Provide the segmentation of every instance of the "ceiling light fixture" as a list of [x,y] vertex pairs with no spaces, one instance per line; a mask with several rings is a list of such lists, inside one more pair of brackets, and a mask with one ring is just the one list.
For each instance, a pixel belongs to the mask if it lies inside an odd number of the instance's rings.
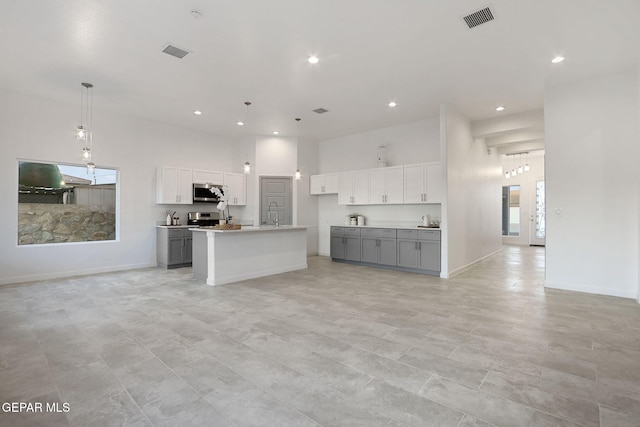
[[199,110],[195,110],[193,113],[196,115],[202,115],[202,112]]
[[391,107],[396,107],[397,105],[398,104],[394,101],[392,101],[388,103],[388,106]]
[[501,105],[499,106],[498,106],[494,109],[499,112],[501,111],[504,111],[505,110],[505,106]]
[[271,132],[273,133],[271,134],[275,135],[279,135],[279,131],[275,130]]
[[307,61],[311,64],[317,64],[319,62],[319,58],[315,55],[312,55],[308,57]]
[[247,123],[248,123],[249,107],[252,103],[248,101],[244,102],[244,103],[246,107],[245,117],[245,121],[240,120],[235,123],[239,126],[244,126],[246,122]]
[[[246,174],[250,174],[251,170],[251,168],[250,164],[247,160],[243,165],[243,173]],[[245,122],[249,123],[249,107],[252,103],[248,101],[245,101],[244,103],[246,107],[246,113]],[[244,126],[244,122],[238,120],[237,125],[240,126]]]
[[80,125],[77,126],[76,131],[76,140],[83,142],[82,154],[82,158],[87,166],[89,172],[92,172],[95,165],[91,160],[92,158],[92,153],[91,149],[92,145],[92,92],[93,84],[84,82],[81,85],[81,110]]
[[563,56],[559,55],[555,57],[550,61],[555,64],[563,62],[566,59]]
[[[300,128],[300,124],[301,118],[295,118],[296,124],[296,146],[297,148],[299,144]],[[295,172],[294,176],[295,180],[300,180],[301,178],[301,173],[299,167]]]

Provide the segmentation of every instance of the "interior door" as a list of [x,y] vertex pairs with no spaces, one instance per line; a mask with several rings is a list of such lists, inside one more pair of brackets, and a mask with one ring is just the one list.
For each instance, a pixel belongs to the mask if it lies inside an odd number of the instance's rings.
[[291,177],[260,177],[260,196],[261,200],[260,217],[260,224],[267,225],[275,225],[276,214],[280,225],[292,225],[292,197],[291,190],[292,186]]
[[545,183],[544,178],[540,177],[535,180],[535,190],[531,195],[530,205],[529,238],[529,244],[532,246],[545,246],[546,230],[545,192]]

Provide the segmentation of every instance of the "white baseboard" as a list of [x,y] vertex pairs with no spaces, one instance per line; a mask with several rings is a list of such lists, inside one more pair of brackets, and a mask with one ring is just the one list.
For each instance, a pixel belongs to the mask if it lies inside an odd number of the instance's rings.
[[477,264],[486,259],[504,250],[501,248],[495,251],[476,260],[468,264],[451,271],[446,275],[448,277],[440,277],[445,278],[452,278],[472,268]]
[[585,285],[581,284],[549,281],[545,281],[545,288],[564,290],[570,291],[587,293],[610,296],[635,299],[639,296],[632,291],[624,291],[603,287]]
[[156,267],[158,263],[154,262],[149,263],[133,264],[111,266],[105,267],[65,271],[32,275],[18,276],[0,279],[0,285],[7,285],[38,281],[49,280],[86,275],[112,272],[130,270],[143,268]]

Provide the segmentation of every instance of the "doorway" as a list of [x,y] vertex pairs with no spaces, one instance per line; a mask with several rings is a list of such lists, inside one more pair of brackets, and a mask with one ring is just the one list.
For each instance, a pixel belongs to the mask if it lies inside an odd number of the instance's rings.
[[276,219],[279,225],[292,225],[292,181],[291,177],[270,177],[264,176],[260,178],[260,225],[276,225]]
[[535,191],[531,193],[530,200],[529,242],[529,246],[545,246],[546,231],[545,190],[545,183],[544,178],[537,178],[535,181]]

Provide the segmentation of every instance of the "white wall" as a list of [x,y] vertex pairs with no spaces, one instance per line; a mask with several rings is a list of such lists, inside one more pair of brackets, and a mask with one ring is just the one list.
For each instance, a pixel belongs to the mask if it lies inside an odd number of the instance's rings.
[[[520,236],[502,236],[502,243],[513,245],[530,245],[530,235],[535,232],[535,222],[530,221],[531,215],[535,215],[536,180],[544,180],[544,152],[538,151],[529,154],[525,163],[525,157],[514,156],[501,156],[502,174],[502,186],[509,186],[520,185]],[[527,162],[530,167],[530,171],[508,179],[504,178],[504,172],[520,164],[524,166]],[[533,230],[529,229],[534,226]]]
[[638,188],[639,184],[638,165],[640,153],[638,73],[636,69],[566,85],[547,87],[545,93],[546,167],[547,205],[546,286],[557,288],[625,297],[636,298],[638,291],[638,217]]
[[387,149],[387,160],[389,166],[427,162],[440,162],[439,127],[439,116],[434,116],[423,120],[369,131],[342,137],[320,141],[318,147],[318,167],[319,173],[325,173],[346,171],[378,167],[377,160],[377,150],[380,145],[385,145]]
[[[380,145],[385,145],[387,149],[387,161],[389,166],[440,161],[440,143],[439,116],[434,116],[423,120],[318,142],[318,173],[327,173],[374,168],[378,167],[377,150]],[[440,205],[396,205],[374,206],[351,206],[337,205],[337,195],[316,195],[318,206],[318,254],[328,256],[330,253],[330,225],[343,225],[347,213],[356,212],[364,215],[368,225],[399,225],[416,226],[421,223],[421,216],[429,214],[435,217],[441,217]]]
[[443,272],[450,277],[481,259],[501,250],[501,169],[500,160],[494,149],[489,154],[483,139],[473,139],[470,122],[461,114],[450,106],[442,105],[441,110],[441,128],[446,166],[447,184],[446,199],[443,205]]
[[297,161],[297,168],[301,173],[301,178],[297,183],[298,215],[298,225],[305,225],[308,227],[307,236],[307,247],[309,255],[318,255],[318,198],[310,195],[310,186],[309,179],[310,175],[316,174],[318,169],[317,163],[318,153],[318,146],[317,142],[307,141],[301,138],[298,144],[297,152],[298,156]]
[[177,210],[185,223],[187,211],[205,208],[213,210],[213,205],[155,205],[155,171],[157,166],[166,165],[189,167],[207,170],[240,171],[231,162],[232,145],[226,140],[192,130],[129,117],[99,109],[101,96],[97,90],[94,94],[94,160],[98,167],[114,167],[119,169],[119,241],[30,246],[17,246],[17,188],[18,184],[17,159],[73,163],[81,163],[80,147],[75,138],[79,107],[74,99],[66,103],[53,101],[2,90],[0,108],[0,145],[2,152],[0,163],[0,197],[4,201],[0,224],[0,284],[156,265],[154,221],[165,218],[165,209]]

